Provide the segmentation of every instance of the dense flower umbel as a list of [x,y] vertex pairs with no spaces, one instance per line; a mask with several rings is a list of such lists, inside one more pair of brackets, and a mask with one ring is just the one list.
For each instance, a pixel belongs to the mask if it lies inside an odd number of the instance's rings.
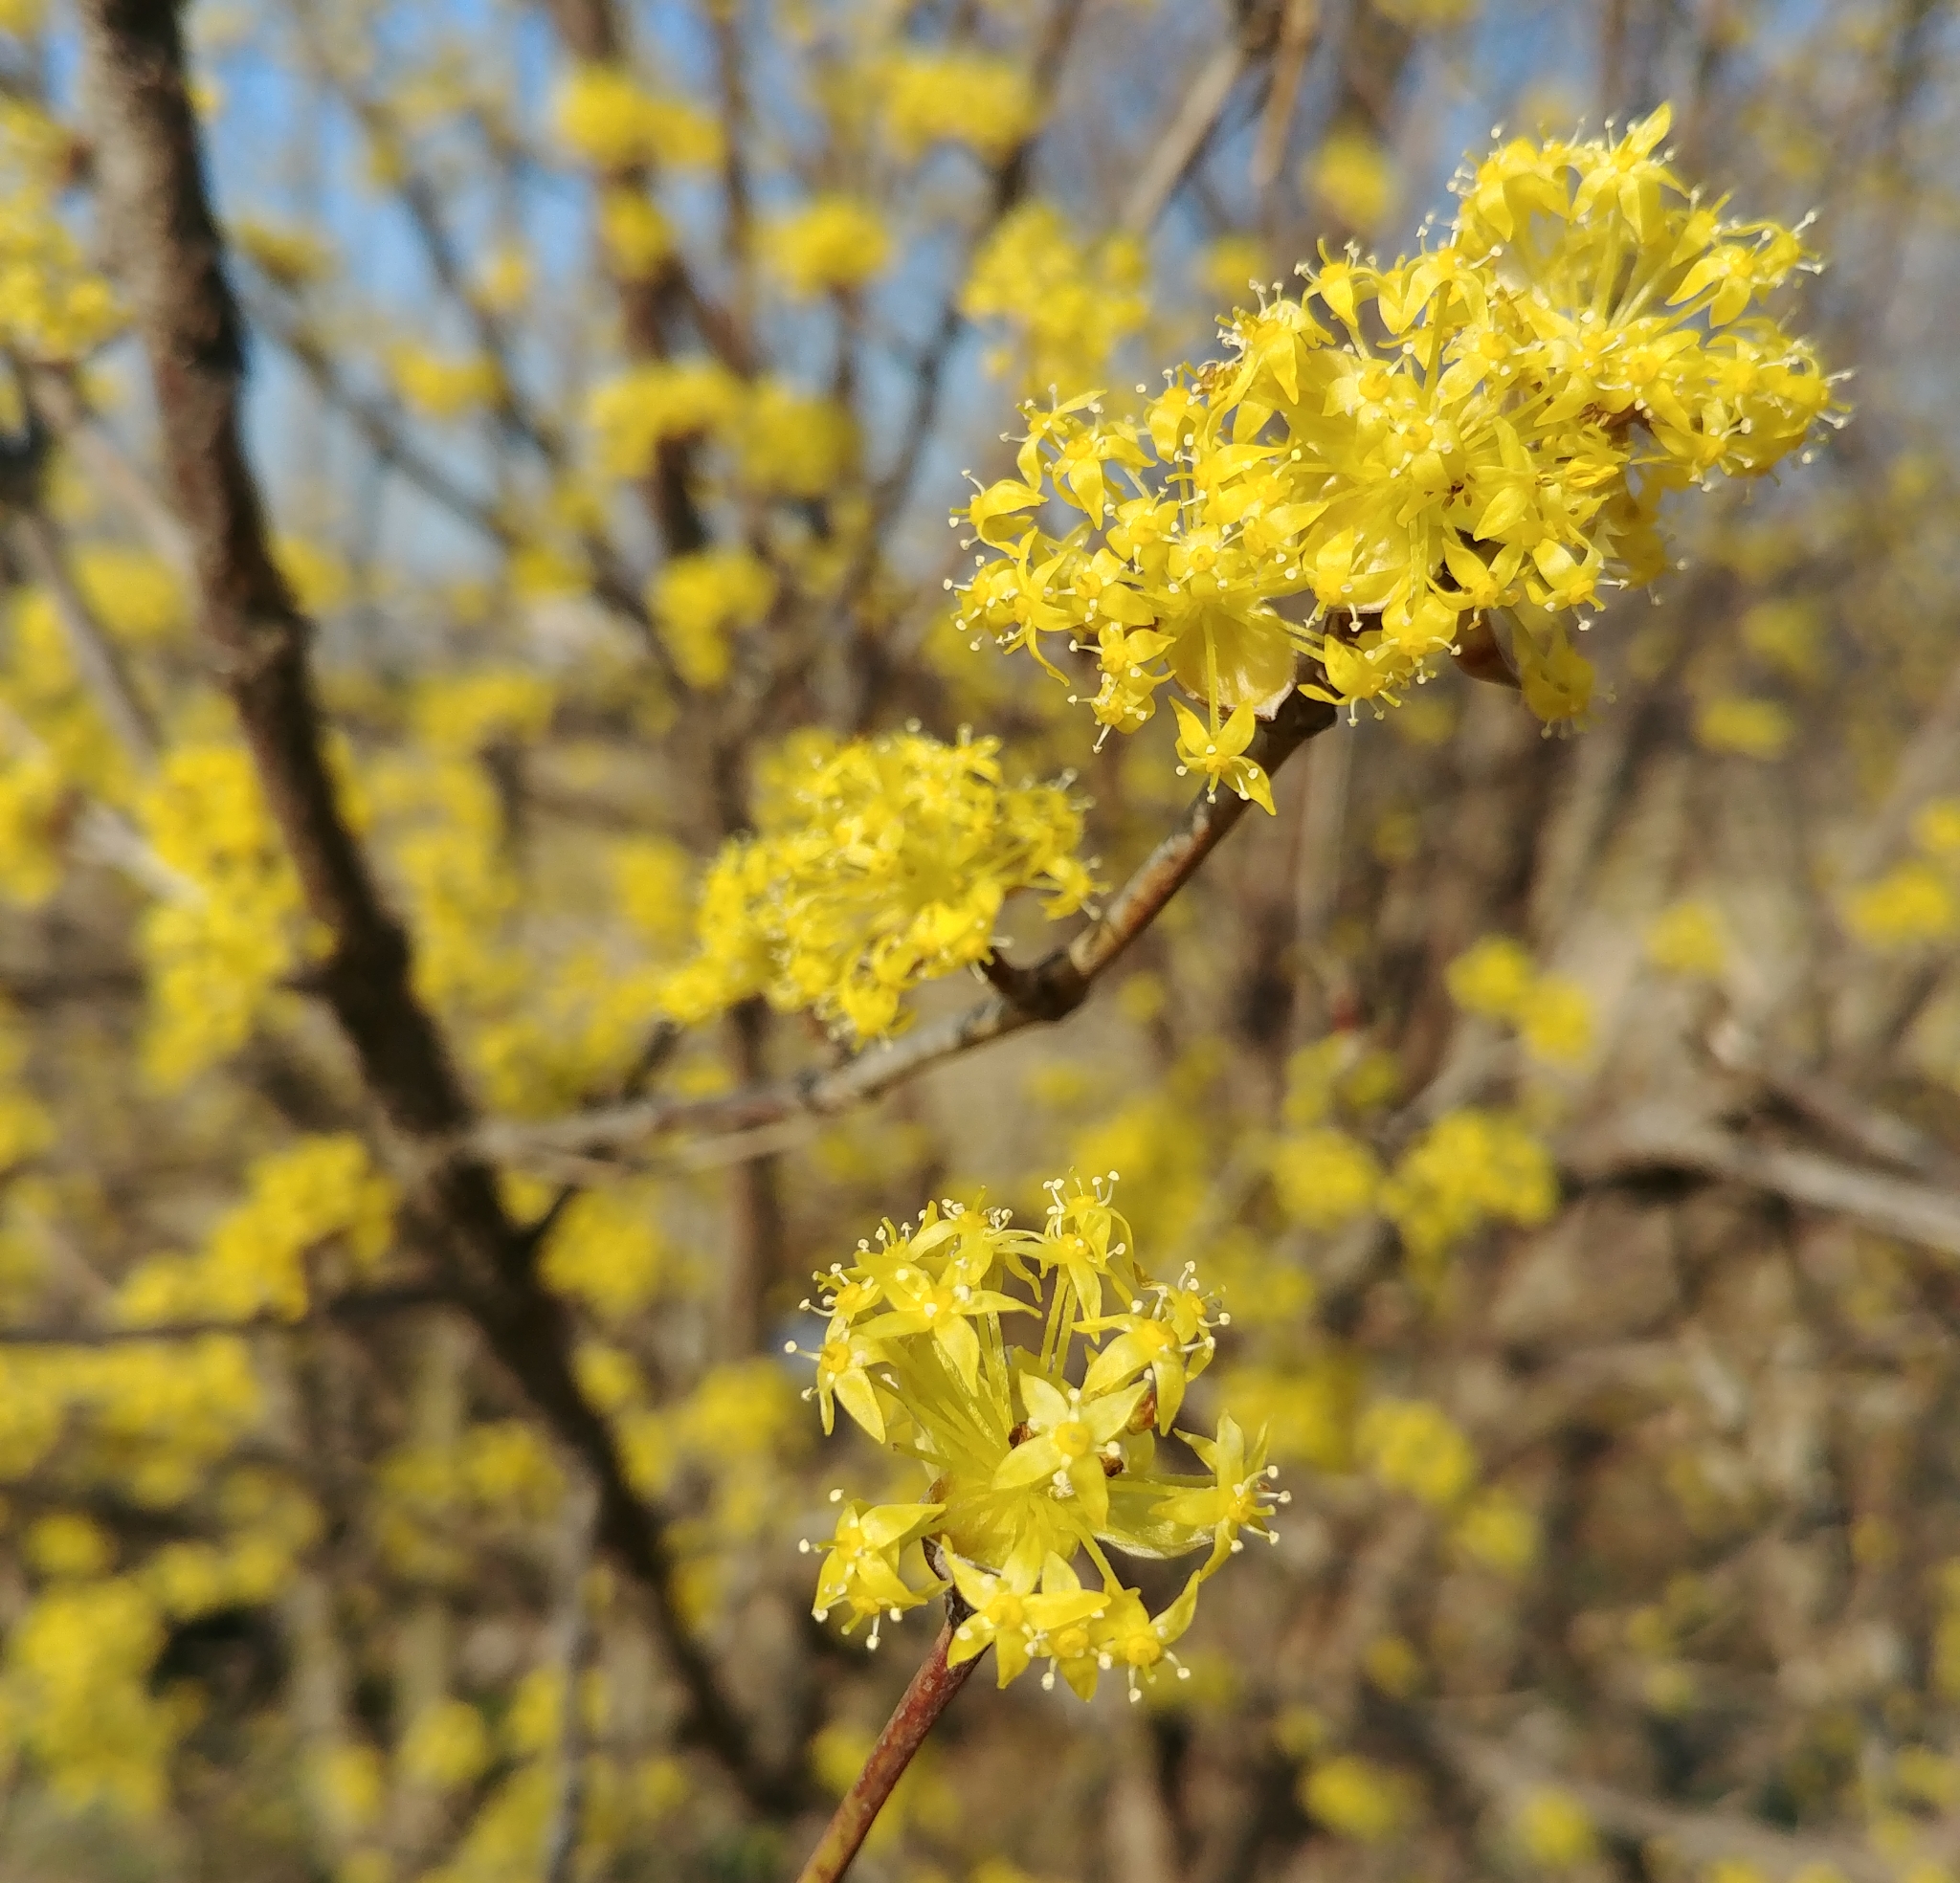
[[[957,1627],[947,1659],[955,1665],[993,1647],[1002,1686],[1041,1658],[1087,1698],[1102,1671],[1124,1667],[1135,1698],[1192,1619],[1199,1585],[1240,1547],[1242,1530],[1271,1536],[1265,1443],[1222,1415],[1214,1440],[1180,1432],[1211,1474],[1183,1476],[1155,1469],[1157,1434],[1172,1430],[1189,1381],[1212,1360],[1220,1316],[1189,1267],[1175,1282],[1156,1281],[1137,1261],[1129,1225],[1109,1204],[1115,1178],[1088,1187],[1057,1180],[1041,1230],[1015,1229],[1008,1212],[929,1205],[915,1227],[885,1224],[855,1259],[819,1276],[829,1323],[813,1390],[829,1431],[839,1405],[869,1435],[924,1467],[927,1502],[873,1507],[843,1502],[817,1584],[816,1614],[845,1606],[852,1620],[896,1618],[946,1586],[908,1581],[901,1558],[916,1540],[971,1611]],[[1208,1552],[1174,1602],[1155,1618],[1117,1573],[1109,1550],[1158,1559]],[[1028,1344],[1010,1344],[1008,1317],[1027,1335]]]
[[901,996],[912,986],[988,959],[1001,904],[1016,889],[1044,890],[1050,916],[1071,914],[1096,887],[1088,867],[1073,853],[1083,831],[1080,807],[1060,784],[1002,785],[997,739],[964,739],[950,745],[915,732],[846,742],[805,739],[759,809],[757,835],[727,844],[708,871],[698,920],[701,953],[670,977],[661,1000],[675,1018],[690,1022],[759,992],[784,1009],[812,1008],[833,1025],[865,1038],[886,1034],[901,1025]]
[[[1057,638],[1098,658],[1101,686],[1087,701],[1103,725],[1130,733],[1150,718],[1167,679],[1207,704],[1208,739],[1183,738],[1179,755],[1247,798],[1261,795],[1258,765],[1241,759],[1251,713],[1284,697],[1303,653],[1320,661],[1323,698],[1387,701],[1466,641],[1508,668],[1534,712],[1549,722],[1583,714],[1592,679],[1568,631],[1606,587],[1647,585],[1668,565],[1657,514],[1664,493],[1709,477],[1768,473],[1831,414],[1831,393],[1812,349],[1751,306],[1809,260],[1795,232],[1769,222],[1735,223],[1682,187],[1657,151],[1670,122],[1665,106],[1615,142],[1511,142],[1459,180],[1462,207],[1443,244],[1386,266],[1349,255],[1303,266],[1307,294],[1237,312],[1222,330],[1235,358],[1176,374],[1137,423],[1106,415],[1097,394],[1030,410],[1015,476],[982,490],[964,513],[984,551],[959,609],[963,629],[1030,652],[1060,678],[1042,643]],[[1058,536],[1036,521],[1053,503],[1081,520]]]

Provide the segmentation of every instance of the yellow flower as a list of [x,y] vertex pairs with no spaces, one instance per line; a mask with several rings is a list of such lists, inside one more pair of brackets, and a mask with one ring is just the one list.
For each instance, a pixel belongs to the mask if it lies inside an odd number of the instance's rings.
[[1258,727],[1251,705],[1240,705],[1219,728],[1210,727],[1179,700],[1172,701],[1180,728],[1177,751],[1179,772],[1197,771],[1207,782],[1208,793],[1214,798],[1219,783],[1225,783],[1242,799],[1258,804],[1271,815],[1275,810],[1270,783],[1262,767],[1244,756]]
[[1795,725],[1786,709],[1772,701],[1733,696],[1712,700],[1702,709],[1695,721],[1695,738],[1707,751],[1735,754],[1766,763],[1781,756],[1794,735]]
[[827,292],[855,289],[882,270],[890,255],[890,237],[875,208],[857,198],[833,193],[816,199],[804,209],[773,223],[768,231],[766,254],[794,298],[808,299]]
[[776,584],[768,568],[745,548],[704,550],[673,559],[649,583],[648,604],[683,680],[697,689],[713,689],[725,682],[731,662],[728,635],[760,626],[775,599]]
[[1286,1496],[1270,1491],[1266,1480],[1278,1471],[1266,1465],[1267,1439],[1263,1429],[1250,1446],[1237,1423],[1228,1414],[1220,1418],[1215,1441],[1193,1435],[1187,1440],[1214,1476],[1209,1490],[1176,1492],[1157,1505],[1155,1514],[1173,1521],[1210,1530],[1214,1537],[1213,1562],[1242,1549],[1241,1530],[1249,1529],[1271,1540],[1268,1500]]
[[1326,206],[1348,230],[1364,235],[1375,229],[1387,216],[1399,193],[1399,184],[1390,154],[1376,139],[1350,129],[1333,132],[1306,165],[1303,179],[1309,193]]
[[[1135,732],[1168,679],[1203,702],[1211,724],[1282,696],[1303,654],[1321,665],[1308,690],[1336,703],[1393,705],[1473,629],[1494,636],[1528,707],[1549,724],[1584,717],[1595,676],[1572,640],[1573,619],[1610,587],[1650,584],[1671,562],[1659,521],[1664,495],[1715,475],[1759,476],[1835,416],[1829,386],[1807,345],[1743,304],[1807,260],[1794,233],[1768,224],[1724,225],[1653,154],[1669,122],[1664,109],[1613,140],[1503,145],[1465,178],[1458,220],[1441,242],[1389,265],[1322,255],[1302,295],[1237,310],[1223,327],[1231,357],[1175,376],[1134,426],[1090,398],[1023,408],[1028,429],[1013,485],[981,491],[968,518],[990,551],[963,592],[959,622],[970,640],[1027,650],[1073,687],[1041,648],[1049,635],[1104,653],[1101,690],[1080,696],[1104,726]],[[976,320],[1002,319],[1037,366],[1034,385],[1093,386],[1132,323],[1124,286],[1102,279],[1054,211],[1029,204],[1004,223],[977,263],[962,304]],[[1760,753],[1790,736],[1780,708],[1758,700],[1715,720],[1708,736]],[[1353,215],[1374,214],[1382,177],[1373,152],[1335,145],[1324,161],[1351,170]],[[1042,521],[1054,504],[1080,518],[1050,535]]]
[[1456,1243],[1491,1219],[1531,1226],[1548,1221],[1557,1205],[1557,1176],[1544,1145],[1517,1120],[1472,1107],[1445,1114],[1409,1147],[1381,1189],[1380,1208],[1397,1227],[1418,1268],[1428,1269]]
[[944,1507],[934,1504],[869,1506],[854,1498],[841,1504],[821,1571],[813,1612],[821,1622],[835,1606],[845,1606],[851,1610],[846,1631],[867,1617],[874,1623],[869,1645],[877,1646],[880,1618],[897,1615],[930,1599],[937,1586],[915,1590],[904,1581],[897,1563],[905,1545],[924,1534]]
[[484,357],[448,359],[414,344],[402,344],[390,349],[388,364],[395,388],[409,407],[430,419],[448,420],[493,406],[501,392],[501,380],[494,363]]
[[1412,1810],[1407,1781],[1388,1768],[1356,1755],[1343,1755],[1311,1768],[1299,1786],[1301,1801],[1311,1816],[1338,1835],[1362,1843],[1380,1843],[1392,1835],[1403,1824]]
[[1852,932],[1868,946],[1881,951],[1899,951],[1943,942],[1960,930],[1960,899],[1947,876],[1927,862],[1911,860],[1899,864],[1882,876],[1852,893],[1844,899],[1844,918]]
[[1445,983],[1451,997],[1463,1010],[1495,1019],[1517,1020],[1526,1009],[1536,984],[1536,971],[1529,953],[1510,937],[1487,936],[1450,963],[1445,973]]
[[1438,1406],[1421,1400],[1383,1399],[1368,1408],[1357,1429],[1357,1451],[1385,1485],[1411,1493],[1430,1504],[1444,1505],[1454,1502],[1473,1482],[1478,1463],[1468,1441]]
[[721,161],[723,140],[717,122],[695,107],[650,94],[622,67],[587,65],[574,68],[560,87],[555,100],[556,129],[567,146],[598,168],[616,171],[639,164],[680,167],[711,166]]
[[1523,1849],[1534,1863],[1546,1869],[1565,1869],[1590,1862],[1597,1852],[1597,1837],[1592,1818],[1581,1802],[1571,1794],[1555,1787],[1538,1787],[1523,1800],[1513,1821],[1513,1829]]
[[1273,1165],[1274,1187],[1281,1207],[1294,1222],[1323,1231],[1340,1227],[1371,1209],[1383,1176],[1378,1163],[1370,1149],[1348,1134],[1332,1127],[1311,1128],[1281,1141],[1275,1147]]
[[1727,958],[1727,939],[1719,912],[1705,902],[1690,901],[1676,904],[1661,912],[1648,927],[1645,940],[1647,958],[1662,972],[1687,977],[1717,978],[1723,971]]
[[638,189],[616,188],[606,190],[600,198],[598,228],[603,245],[615,272],[625,279],[640,279],[655,274],[675,249],[675,238],[671,223],[660,208]]
[[1009,893],[1043,889],[1051,916],[1073,912],[1096,887],[1088,868],[1072,853],[1081,832],[1080,810],[1060,786],[1003,786],[996,740],[967,740],[951,746],[910,733],[839,743],[820,734],[798,740],[770,770],[754,837],[730,842],[711,864],[697,907],[698,956],[664,980],[660,1002],[675,1017],[690,1021],[760,992],[783,1009],[813,1008],[825,1021],[864,1037],[883,1035],[901,1024],[902,994],[916,984],[983,961],[991,953],[997,916]]
[[957,1625],[947,1664],[958,1666],[992,1647],[996,1655],[997,1684],[1002,1688],[1020,1675],[1050,1635],[1077,1628],[1102,1613],[1111,1599],[1105,1590],[1084,1590],[1073,1568],[1052,1554],[1041,1566],[1038,1589],[1033,1573],[1017,1564],[1008,1575],[995,1575],[951,1555],[948,1564],[956,1590],[972,1612]]
[[1553,976],[1543,976],[1536,981],[1520,1023],[1520,1035],[1528,1052],[1535,1058],[1558,1065],[1582,1065],[1592,1051],[1593,1033],[1592,1003],[1583,989],[1574,983]]
[[[1086,1697],[1102,1671],[1123,1662],[1135,1694],[1192,1618],[1199,1585],[1231,1555],[1244,1527],[1264,1532],[1273,1499],[1262,1451],[1225,1414],[1214,1441],[1186,1434],[1212,1472],[1203,1479],[1155,1470],[1155,1438],[1214,1349],[1212,1305],[1189,1271],[1174,1287],[1153,1279],[1137,1260],[1132,1231],[1102,1189],[1055,1184],[1041,1232],[1015,1229],[1008,1213],[930,1205],[914,1225],[882,1224],[875,1239],[818,1277],[827,1340],[813,1357],[827,1430],[839,1401],[866,1430],[924,1468],[931,1502],[875,1510],[846,1505],[819,1582],[817,1611],[847,1604],[855,1616],[901,1613],[931,1593],[904,1581],[899,1554],[914,1537],[930,1541],[972,1612],[955,1631],[954,1662],[995,1648],[1003,1686],[1038,1657]],[[1108,1549],[1161,1558],[1210,1548],[1208,1559],[1171,1606],[1154,1618],[1119,1578]],[[1008,1328],[1017,1317],[1043,1330],[1037,1348],[1010,1346]],[[1106,1284],[1128,1308],[1104,1318],[1094,1311]],[[1086,1555],[1102,1588],[1086,1593],[1074,1564]]]
[[1022,72],[1005,60],[965,54],[908,53],[888,61],[883,73],[883,124],[886,137],[902,158],[915,159],[936,142],[961,143],[991,160],[1005,156],[1034,129],[1034,96]]

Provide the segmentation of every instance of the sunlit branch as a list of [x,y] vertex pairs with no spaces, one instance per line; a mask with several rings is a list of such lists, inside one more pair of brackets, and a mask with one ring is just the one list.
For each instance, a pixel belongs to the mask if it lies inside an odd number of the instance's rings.
[[[676,1133],[704,1136],[748,1132],[800,1116],[830,1116],[869,1100],[936,1065],[1031,1027],[1061,1020],[1082,1004],[1098,980],[1151,923],[1249,809],[1243,801],[1224,793],[1195,798],[1179,829],[1164,839],[1110,900],[1101,917],[1064,946],[1027,968],[997,961],[989,967],[996,992],[959,1014],[924,1025],[892,1042],[866,1050],[838,1066],[713,1098],[624,1104],[540,1124],[495,1120],[479,1128],[471,1142],[483,1157],[514,1163],[573,1155],[621,1154]],[[1248,754],[1271,774],[1303,743],[1334,723],[1334,709],[1295,692],[1257,735]]]
[[374,1318],[426,1307],[454,1303],[454,1292],[427,1284],[353,1292],[315,1303],[306,1313],[296,1317],[263,1314],[240,1319],[217,1318],[109,1327],[34,1326],[0,1326],[0,1346],[97,1348],[116,1345],[183,1341],[217,1336],[240,1336],[269,1332],[293,1332],[324,1324]]
[[866,1763],[840,1802],[819,1844],[799,1874],[798,1883],[836,1883],[849,1868],[881,1808],[933,1726],[978,1664],[977,1656],[949,1669],[947,1662],[955,1624],[950,1614],[867,1758]]
[[571,1329],[563,1304],[538,1282],[532,1244],[507,1213],[487,1165],[464,1149],[476,1120],[443,1037],[412,986],[410,939],[383,899],[368,858],[346,819],[325,754],[324,729],[308,657],[310,631],[272,556],[261,496],[243,446],[243,326],[224,273],[223,246],[211,208],[177,11],[133,0],[88,0],[82,10],[88,100],[96,123],[101,207],[125,270],[124,289],[149,365],[163,454],[192,548],[198,609],[273,815],[326,946],[317,984],[353,1051],[365,1082],[413,1172],[409,1209],[442,1254],[489,1347],[566,1444],[582,1455],[600,1489],[600,1540],[644,1588],[662,1645],[686,1695],[682,1735],[709,1751],[759,1809],[788,1809],[801,1794],[801,1780],[767,1769],[676,1604],[671,1548],[662,1525],[635,1494],[612,1429],[583,1392],[571,1368]]

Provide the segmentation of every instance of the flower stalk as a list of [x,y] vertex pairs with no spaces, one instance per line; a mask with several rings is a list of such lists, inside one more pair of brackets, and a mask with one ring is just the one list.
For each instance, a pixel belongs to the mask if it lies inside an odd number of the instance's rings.
[[845,1874],[881,1808],[938,1718],[973,1672],[978,1656],[948,1666],[956,1616],[966,1613],[958,1596],[948,1596],[948,1617],[880,1736],[857,1779],[839,1803],[823,1836],[799,1875],[798,1883],[835,1883]]

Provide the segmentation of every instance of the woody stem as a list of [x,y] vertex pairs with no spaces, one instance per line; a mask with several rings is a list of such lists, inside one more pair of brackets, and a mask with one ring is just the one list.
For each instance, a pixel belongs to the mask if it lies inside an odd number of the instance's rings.
[[973,1671],[978,1656],[948,1668],[947,1659],[954,1625],[949,1617],[887,1722],[860,1772],[840,1802],[823,1836],[799,1875],[798,1883],[835,1883],[845,1874],[881,1808],[931,1728]]

